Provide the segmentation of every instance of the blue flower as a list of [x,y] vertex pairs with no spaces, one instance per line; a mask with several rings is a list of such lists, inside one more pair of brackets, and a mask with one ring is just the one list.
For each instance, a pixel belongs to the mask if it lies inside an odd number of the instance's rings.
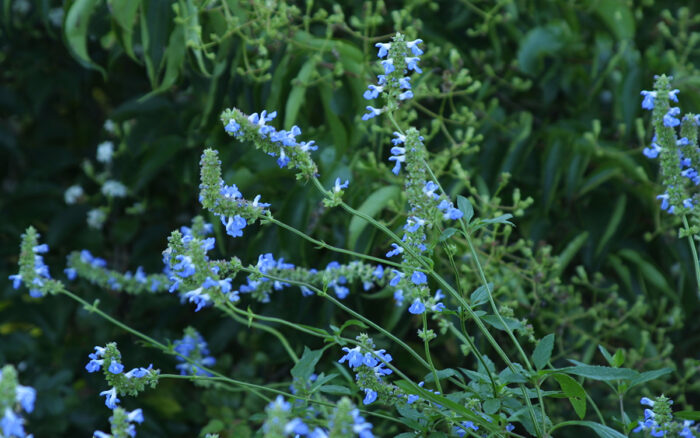
[[674,206],[670,206],[668,193],[663,193],[665,194],[659,195],[655,198],[660,199],[661,199],[661,209],[667,211],[668,211],[669,214],[673,214],[674,208]]
[[679,89],[675,89],[668,92],[668,98],[672,101],[677,103],[678,101],[678,99],[677,94],[679,93]]
[[334,190],[334,193],[338,193],[339,192],[343,189],[347,188],[349,184],[349,181],[347,180],[343,183],[341,185],[340,180],[341,182],[340,178],[336,178],[333,190]]
[[112,389],[100,392],[100,396],[105,396],[105,405],[110,409],[115,409],[120,401],[117,397],[117,392],[115,387],[110,388]]
[[399,87],[402,89],[411,89],[410,78],[411,77],[403,77],[399,79]]
[[396,303],[396,306],[402,306],[404,298],[403,291],[402,289],[398,289],[394,292],[393,296]]
[[411,277],[411,281],[416,285],[421,285],[427,283],[427,279],[426,274],[420,271],[414,271]]
[[417,395],[409,394],[407,397],[407,404],[411,404],[415,402],[421,398]]
[[424,42],[420,39],[416,39],[416,40],[408,42],[406,42],[406,46],[411,50],[413,55],[415,56],[419,56],[423,54],[424,52],[418,46],[418,44],[420,44]]
[[413,98],[413,92],[410,90],[409,90],[399,94],[398,99],[400,100],[404,100],[408,99]]
[[351,369],[362,365],[363,363],[364,357],[360,351],[360,346],[356,346],[355,348],[351,349],[347,347],[343,347],[342,350],[348,353],[341,357],[341,359],[337,362],[342,363],[346,360],[348,361],[348,365]]
[[680,113],[680,108],[676,107],[671,107],[667,113],[663,116],[663,122],[664,126],[669,127],[675,127],[680,125],[680,121],[677,117]]
[[654,102],[656,95],[656,91],[649,91],[643,90],[640,94],[644,96],[644,98],[642,102],[642,108],[645,109],[649,110],[653,110],[654,106]]
[[364,92],[363,97],[367,100],[369,100],[377,98],[379,94],[383,91],[383,87],[381,86],[369,85],[368,90]]
[[127,414],[127,420],[128,422],[132,422],[143,423],[144,419],[142,411],[143,410],[139,408]]
[[402,278],[403,278],[404,274],[394,269],[392,269],[392,274],[393,272],[394,276],[390,281],[390,286],[394,287],[398,285]]
[[417,64],[417,62],[421,59],[417,57],[407,57],[406,56],[405,61],[407,65],[407,69],[416,71],[418,73],[422,73],[422,71]]
[[439,204],[437,208],[442,211],[444,211],[443,218],[446,220],[450,219],[455,220],[459,219],[464,216],[460,210],[456,209],[452,203],[446,200],[442,200]]
[[377,265],[377,266],[373,272],[373,276],[377,278],[378,279],[382,279],[384,271],[384,269],[382,265]]
[[363,115],[361,120],[365,121],[375,117],[381,114],[383,110],[375,108],[371,106],[366,106],[368,113]]
[[36,390],[31,387],[18,384],[16,388],[16,400],[28,414],[34,410],[34,406],[36,398]]
[[640,401],[640,404],[648,406],[653,408],[655,404],[655,402],[649,398],[647,397],[642,397]]
[[645,156],[651,159],[657,158],[660,152],[661,152],[661,148],[656,142],[652,142],[650,147],[644,148],[643,153]]
[[417,297],[407,311],[412,314],[422,314],[425,310],[425,306],[422,301],[418,298]]
[[187,292],[183,296],[183,298],[188,300],[191,303],[195,303],[197,306],[194,311],[197,312],[210,303],[211,299],[207,293],[203,293],[202,286],[198,288]]
[[360,416],[359,409],[353,409],[351,413],[354,423],[352,428],[352,432],[356,433],[359,438],[375,438],[371,431],[372,427],[373,427],[371,423],[365,421],[364,417]]
[[377,398],[377,392],[371,389],[365,387],[364,391],[366,395],[363,401],[363,405],[368,405],[375,401]]
[[405,223],[404,228],[407,232],[411,233],[415,233],[419,228],[425,224],[425,220],[416,216],[410,216],[407,220],[406,225]]
[[309,433],[309,429],[307,425],[299,418],[294,418],[285,425],[284,430],[286,434],[293,434],[297,436],[304,436]]
[[391,245],[394,249],[386,253],[386,257],[390,257],[403,253],[404,249],[399,245],[395,243],[392,243]]
[[395,161],[395,165],[391,171],[397,176],[401,169],[401,163],[405,162],[406,158],[405,153],[405,148],[397,147],[396,146],[391,148],[391,152],[393,156],[389,157],[389,161]]
[[236,135],[240,129],[241,127],[234,119],[230,119],[228,124],[224,127],[225,131],[230,133],[231,134]]
[[382,66],[383,66],[385,75],[388,75],[396,70],[393,64],[393,59],[388,59],[380,61]]
[[21,274],[17,273],[19,274],[10,275],[9,278],[13,283],[13,287],[14,289],[18,289],[21,286],[22,282],[22,278]]
[[391,46],[391,43],[377,43],[376,42],[375,47],[379,48],[378,55],[376,55],[380,58],[386,57]]
[[6,407],[4,414],[4,416],[0,421],[0,427],[2,430],[2,435],[6,437],[17,437],[22,438],[26,436],[23,425],[24,420],[20,416],[16,415],[10,407]]
[[693,208],[693,204],[692,199],[688,198],[684,200],[683,201],[683,206],[688,209],[692,209]]
[[247,223],[245,219],[239,215],[236,215],[228,218],[228,221],[222,214],[221,221],[225,226],[227,234],[233,237],[238,237],[243,236],[242,229],[246,227]]
[[278,395],[276,399],[267,406],[267,409],[273,409],[280,410],[286,412],[290,412],[291,408],[291,404],[284,399],[282,395]]
[[124,366],[116,361],[112,361],[109,366],[108,369],[112,374],[120,374],[123,372]]

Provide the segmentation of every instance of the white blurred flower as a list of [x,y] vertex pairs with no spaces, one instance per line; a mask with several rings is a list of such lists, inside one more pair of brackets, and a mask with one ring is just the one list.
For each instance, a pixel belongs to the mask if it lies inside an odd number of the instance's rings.
[[106,219],[106,212],[102,209],[99,208],[88,211],[87,216],[87,222],[90,227],[97,229],[101,229]]
[[108,163],[111,162],[114,151],[114,144],[110,141],[106,141],[98,145],[97,152],[97,160],[104,163]]
[[67,204],[75,204],[79,198],[83,196],[84,192],[82,187],[79,185],[73,185],[66,190],[64,194],[64,199]]
[[107,119],[104,124],[103,127],[106,131],[110,133],[114,133],[116,125],[115,124],[112,120],[108,119]]
[[125,197],[127,193],[127,189],[121,182],[114,180],[106,180],[101,189],[102,193],[108,197]]

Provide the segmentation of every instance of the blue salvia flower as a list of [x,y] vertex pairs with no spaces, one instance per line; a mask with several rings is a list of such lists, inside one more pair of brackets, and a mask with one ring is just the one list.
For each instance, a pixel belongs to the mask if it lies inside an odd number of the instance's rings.
[[4,415],[0,421],[0,428],[2,431],[2,435],[6,437],[16,437],[23,438],[27,435],[24,429],[24,419],[20,416],[15,413],[10,407],[6,407],[5,410]]
[[366,106],[367,113],[362,116],[362,120],[365,121],[375,117],[381,114],[383,110],[375,108],[371,106]]
[[422,302],[420,298],[416,298],[411,305],[408,310],[411,314],[422,314],[425,310],[425,306],[423,302]]
[[[211,356],[206,342],[199,332],[189,326],[185,331],[183,338],[174,342],[174,350],[182,356],[175,357],[180,363],[175,367],[180,370],[181,375],[191,375],[212,376],[211,373],[201,368],[203,366],[210,367],[216,364],[216,359]],[[188,362],[185,358],[191,359],[194,363]]]
[[115,387],[112,387],[111,389],[100,392],[99,396],[105,396],[105,405],[110,409],[116,409],[117,405],[121,400],[117,396],[117,391]]
[[379,48],[378,55],[376,55],[380,58],[383,58],[387,56],[388,52],[391,47],[391,43],[376,43],[374,46]]
[[403,291],[402,289],[396,289],[393,295],[394,301],[395,299],[396,306],[400,306],[399,307],[403,305],[404,298]]
[[644,98],[642,102],[642,107],[643,109],[652,110],[654,109],[654,105],[655,99],[657,94],[656,91],[650,91],[642,90],[640,94],[645,97]]
[[406,42],[406,46],[411,50],[414,56],[419,56],[423,54],[424,52],[418,46],[418,44],[422,44],[424,42],[420,39],[416,39],[416,40],[408,42]]
[[680,115],[680,108],[676,107],[671,107],[665,115],[664,114],[663,121],[664,125],[668,127],[675,127],[680,125],[680,120],[676,117]]

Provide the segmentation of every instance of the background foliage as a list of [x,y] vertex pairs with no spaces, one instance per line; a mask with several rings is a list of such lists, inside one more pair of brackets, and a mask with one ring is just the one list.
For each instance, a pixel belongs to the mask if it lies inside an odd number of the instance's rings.
[[[52,250],[47,260],[56,274],[70,250],[85,248],[108,259],[113,269],[159,271],[167,234],[200,212],[197,196],[199,154],[206,145],[220,149],[226,181],[274,202],[275,216],[323,240],[381,255],[387,243],[338,212],[324,209],[317,194],[269,159],[225,136],[217,117],[222,108],[236,106],[246,113],[277,110],[284,127],[297,124],[320,145],[317,161],[327,187],[336,176],[352,178],[346,202],[367,208],[390,223],[404,205],[385,168],[389,127],[371,129],[358,121],[365,105],[361,92],[373,80],[374,42],[387,40],[397,29],[424,40],[428,50],[421,63],[428,72],[423,97],[414,103],[408,117],[430,134],[429,148],[445,175],[454,178],[449,192],[469,196],[484,216],[517,197],[532,197],[532,205],[518,215],[513,236],[500,236],[510,249],[492,252],[492,271],[500,301],[530,323],[534,336],[557,332],[556,359],[570,358],[603,364],[597,345],[625,352],[627,367],[643,370],[671,366],[675,373],[648,388],[675,398],[680,407],[698,406],[700,324],[688,245],[677,238],[675,218],[659,214],[657,170],[640,152],[650,139],[647,117],[640,108],[640,89],[650,89],[654,74],[673,74],[685,111],[700,112],[699,10],[686,2],[572,1],[347,2],[342,8],[333,2],[195,1],[3,1],[0,40],[0,212],[0,278],[15,272],[20,233],[30,224],[37,227]],[[14,291],[8,281],[0,290],[0,363],[18,363],[23,383],[36,387],[40,395],[30,428],[37,437],[86,435],[106,424],[105,409],[97,400],[98,379],[82,370],[90,348],[116,339],[128,361],[138,364],[151,360],[164,370],[175,365],[169,357],[154,359],[130,337],[57,296],[38,301]],[[98,298],[110,313],[157,338],[177,338],[188,323],[205,333],[220,368],[241,379],[263,383],[287,378],[290,369],[281,350],[265,336],[208,312],[194,313],[171,296],[131,297],[79,283],[73,289],[89,300]],[[139,399],[147,417],[139,436],[194,436],[209,422],[209,430],[238,437],[247,434],[247,418],[261,409],[253,399],[167,382]],[[217,248],[250,261],[269,251],[302,265],[322,267],[335,258],[287,234],[267,227]],[[99,195],[96,145],[110,139],[118,150],[108,172],[130,189],[128,198],[114,202],[102,231],[86,227],[85,212],[106,202]],[[309,323],[339,323],[329,307],[285,293],[258,310]],[[415,326],[399,322],[391,302],[351,299],[352,306],[415,343]],[[65,205],[64,189],[80,183],[88,194],[79,205]],[[522,260],[517,282],[512,271],[498,272],[499,260]],[[602,385],[592,389],[593,398],[604,400],[609,391]],[[444,359],[454,358],[456,345],[445,344]],[[112,134],[102,127],[109,118],[118,126]],[[449,163],[457,157],[462,170]]]

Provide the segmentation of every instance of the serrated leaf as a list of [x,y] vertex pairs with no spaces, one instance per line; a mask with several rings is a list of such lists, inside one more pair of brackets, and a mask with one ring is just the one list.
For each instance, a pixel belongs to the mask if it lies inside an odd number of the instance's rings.
[[458,209],[464,214],[463,218],[468,225],[473,217],[474,213],[473,207],[470,201],[465,197],[458,195],[457,200]]
[[[461,377],[457,371],[448,367],[447,369],[437,370],[436,374],[437,374],[439,381],[450,377],[455,376]],[[426,374],[423,380],[426,382],[434,382],[434,377],[432,372]]]
[[569,400],[580,419],[583,419],[586,411],[586,393],[582,386],[574,379],[567,375],[566,374],[552,374],[559,384],[563,392]]
[[[470,296],[470,303],[473,307],[478,306],[487,302],[488,302],[488,289],[483,285],[477,288]],[[493,287],[493,283],[489,283],[489,288]]]
[[574,367],[562,369],[565,373],[600,381],[627,380],[631,380],[640,374],[635,370],[624,368],[615,368],[592,365],[579,365]]
[[[499,330],[505,331],[506,329],[501,322],[499,318],[495,315],[489,314],[481,317],[482,320],[490,325],[495,328]],[[503,317],[504,322],[510,330],[515,330],[520,329],[523,327],[520,321],[510,317]]]
[[540,340],[537,344],[532,356],[533,362],[538,370],[544,368],[550,360],[553,348],[555,336],[554,334],[548,334]]
[[631,379],[630,384],[627,389],[629,389],[633,387],[647,382],[658,378],[671,373],[673,371],[672,368],[664,368],[662,369],[649,371],[641,373],[637,376]]
[[302,356],[290,371],[293,378],[304,381],[308,380],[313,373],[316,365],[324,352],[321,350],[311,350],[305,346]]
[[[455,234],[458,230],[454,228],[450,227],[450,228],[445,229],[441,234],[438,240],[440,242],[446,241],[448,239]],[[353,219],[357,217],[356,215]]]
[[352,393],[348,387],[337,385],[325,385],[318,388],[318,391],[325,393],[339,395],[351,395]]

